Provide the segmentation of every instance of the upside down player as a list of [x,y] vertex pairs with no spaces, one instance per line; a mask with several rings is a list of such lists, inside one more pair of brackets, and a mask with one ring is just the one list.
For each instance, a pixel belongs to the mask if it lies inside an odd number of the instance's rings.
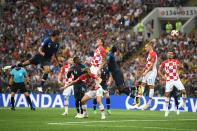
[[[72,75],[70,75],[69,79],[67,76],[69,69],[73,64],[73,60],[74,59],[70,58],[68,59],[66,64],[62,66],[60,72],[58,76],[58,83],[61,84],[62,82],[62,78],[64,78],[63,82],[64,84],[65,85],[66,85],[74,80],[74,76]],[[71,95],[74,95],[74,91],[73,86],[71,86],[69,87],[63,91],[64,99],[64,104],[65,110],[63,114],[61,115],[68,115],[69,98]]]
[[[50,72],[50,65],[52,57],[56,57],[55,58],[58,62],[57,56],[57,52],[60,46],[59,42],[58,44],[60,32],[58,30],[54,30],[50,36],[50,37],[45,38],[38,50],[38,53],[29,60],[26,61],[22,63],[22,67],[27,66],[31,64],[36,65],[41,64],[41,66],[43,69],[43,74],[41,82],[41,87],[37,89],[42,92],[42,88],[44,85],[44,84],[48,77],[48,73]],[[4,70],[8,69],[13,68],[16,66],[14,65],[12,66],[6,66],[2,69]]]
[[87,67],[86,72],[88,72],[82,75],[77,79],[70,83],[66,86],[61,89],[65,89],[70,86],[79,82],[83,81],[89,89],[89,90],[90,91],[86,92],[81,101],[84,113],[85,114],[87,110],[85,106],[84,106],[89,99],[92,99],[96,97],[97,103],[99,104],[99,108],[101,112],[101,119],[105,119],[106,118],[105,116],[104,107],[102,103],[103,91],[103,90],[100,84],[102,80],[97,76],[91,73],[90,69],[88,68]]
[[[183,68],[183,66],[178,60],[174,59],[173,60],[174,56],[173,52],[169,52],[168,51],[167,56],[168,59],[162,62],[159,68],[159,70],[158,72],[162,79],[166,80],[165,93],[165,116],[166,118],[169,114],[168,105],[169,107],[169,103],[170,99],[169,101],[170,94],[173,89],[173,85],[174,86],[179,90],[180,90],[182,94],[183,102],[181,106],[185,108],[186,106],[186,91],[181,81],[180,80],[179,76],[177,72],[178,68]],[[164,68],[165,70],[165,77],[162,72]]]

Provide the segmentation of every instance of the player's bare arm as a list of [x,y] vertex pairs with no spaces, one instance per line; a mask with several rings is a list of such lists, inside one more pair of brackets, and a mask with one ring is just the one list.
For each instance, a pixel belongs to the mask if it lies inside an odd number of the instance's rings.
[[113,82],[113,78],[111,74],[111,72],[107,83],[108,86],[111,86]]
[[68,87],[73,85],[79,82],[81,80],[77,79],[73,81],[63,87],[60,88],[60,90],[62,90],[68,88]]
[[165,77],[162,70],[164,69],[160,67],[159,68],[158,73],[161,77],[164,81],[165,79]]
[[99,77],[96,77],[96,86],[99,86],[102,81],[103,80]]
[[62,73],[60,72],[58,76],[58,83],[62,83]]
[[153,65],[153,61],[151,61],[150,65],[144,69],[143,74],[142,72],[142,76],[145,76],[151,69],[152,71]]

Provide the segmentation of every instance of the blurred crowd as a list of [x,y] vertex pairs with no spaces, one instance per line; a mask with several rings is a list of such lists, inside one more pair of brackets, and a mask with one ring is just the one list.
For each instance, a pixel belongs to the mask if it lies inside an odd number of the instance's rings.
[[[52,30],[57,29],[61,30],[61,48],[59,54],[61,60],[68,59],[64,57],[76,56],[80,56],[83,61],[89,60],[94,53],[96,38],[100,37],[104,39],[105,47],[108,52],[111,46],[116,44],[119,48],[117,59],[120,63],[123,60],[129,63],[122,67],[125,75],[125,82],[130,86],[135,84],[138,72],[143,65],[144,59],[144,53],[139,54],[138,58],[128,61],[129,56],[138,50],[142,45],[143,38],[137,34],[132,32],[132,27],[136,25],[149,11],[149,1],[140,0],[63,0],[59,1],[45,0],[27,2],[19,1],[7,0],[7,3],[1,6],[0,25],[0,67],[13,64],[17,61],[23,61],[32,57],[37,52],[38,48],[45,37],[49,36]],[[186,65],[187,72],[182,73],[186,85],[190,90],[191,95],[196,87],[195,71],[191,70],[196,63],[196,56],[192,54],[191,50],[196,53],[194,49],[196,42],[191,42],[193,38],[184,38],[174,41],[169,40],[168,37],[161,37],[156,41],[155,48],[159,55],[162,54],[160,58],[163,59],[165,56],[164,51],[171,46],[176,47],[175,51],[179,51],[180,56],[178,56]],[[57,78],[60,68],[55,62],[51,67],[52,70],[45,86],[45,93],[55,93],[59,92],[57,82]],[[30,84],[28,88],[34,91],[39,85],[42,74],[42,69],[38,66],[28,66],[27,68],[30,78]],[[0,71],[0,90],[5,92],[8,84],[8,77],[9,71],[5,72]],[[168,6],[169,0],[158,0],[154,1],[149,0],[153,3],[155,2],[160,4],[154,6]],[[188,53],[186,58],[185,56],[186,52]],[[160,91],[158,94],[163,95]]]

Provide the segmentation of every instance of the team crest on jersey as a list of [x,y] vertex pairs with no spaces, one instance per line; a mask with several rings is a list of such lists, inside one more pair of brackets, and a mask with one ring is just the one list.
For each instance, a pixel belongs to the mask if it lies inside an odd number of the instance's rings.
[[19,76],[22,76],[22,73],[20,73]]

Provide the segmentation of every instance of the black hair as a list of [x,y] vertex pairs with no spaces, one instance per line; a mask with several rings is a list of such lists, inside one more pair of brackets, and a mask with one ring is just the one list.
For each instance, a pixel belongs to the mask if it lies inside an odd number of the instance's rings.
[[60,35],[60,31],[58,30],[54,30],[51,34],[51,36],[53,36]]
[[76,63],[76,62],[79,58],[80,57],[76,56],[73,58],[73,62]]
[[115,46],[114,45],[111,49],[112,53],[115,53],[117,51],[117,47]]

